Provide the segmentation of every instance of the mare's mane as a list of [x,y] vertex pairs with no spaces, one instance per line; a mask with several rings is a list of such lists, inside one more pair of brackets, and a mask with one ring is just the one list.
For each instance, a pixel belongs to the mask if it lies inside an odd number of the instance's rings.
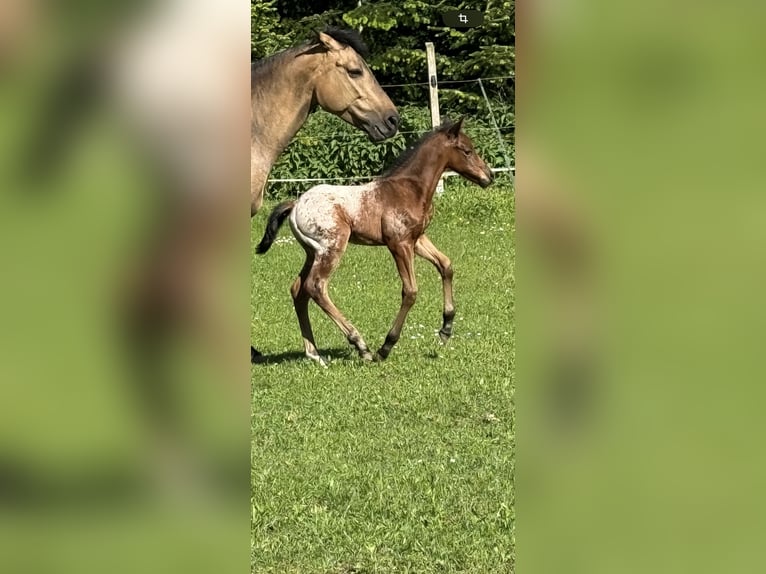
[[[269,77],[285,60],[296,55],[307,48],[319,44],[318,33],[317,31],[313,38],[308,41],[257,61],[251,63],[251,86],[255,86],[257,82]],[[354,30],[347,30],[329,27],[322,31],[327,34],[340,43],[351,48],[355,51],[364,59],[369,56],[369,51],[358,32]]]

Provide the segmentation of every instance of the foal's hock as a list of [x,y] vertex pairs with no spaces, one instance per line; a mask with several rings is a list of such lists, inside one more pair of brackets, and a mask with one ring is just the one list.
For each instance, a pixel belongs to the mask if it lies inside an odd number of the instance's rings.
[[[452,333],[455,312],[452,294],[452,268],[450,260],[435,247],[424,233],[433,215],[432,200],[438,180],[446,169],[451,169],[470,181],[486,188],[493,180],[492,172],[475,152],[471,140],[461,130],[463,119],[455,123],[450,122],[427,134],[414,146],[403,154],[380,178],[361,186],[317,185],[296,200],[281,203],[271,213],[264,236],[256,250],[260,254],[265,253],[276,238],[280,226],[289,216],[292,232],[307,254],[304,267],[290,289],[304,342],[306,356],[325,365],[316,348],[308,311],[309,300],[313,300],[337,325],[364,360],[384,360],[398,340],[406,317],[416,298],[417,288],[414,270],[414,255],[419,255],[433,264],[442,276],[444,302],[442,327],[439,332],[442,342],[446,342]],[[349,242],[369,246],[386,246],[393,256],[402,282],[402,303],[384,343],[374,356],[357,330],[336,307],[329,297],[327,285]]]

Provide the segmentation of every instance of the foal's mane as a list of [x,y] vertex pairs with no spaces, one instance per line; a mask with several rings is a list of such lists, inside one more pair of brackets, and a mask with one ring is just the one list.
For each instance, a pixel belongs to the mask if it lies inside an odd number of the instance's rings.
[[454,126],[455,122],[446,118],[439,127],[422,135],[418,140],[404,151],[395,159],[391,165],[386,168],[380,177],[388,177],[394,175],[400,171],[412,161],[419,149],[433,139],[437,134],[444,133]]
[[[296,55],[308,47],[319,44],[319,31],[316,31],[312,39],[299,45],[287,49],[257,61],[251,63],[251,85],[255,85],[255,81],[256,77],[260,79],[267,77],[284,61],[291,57]],[[323,32],[327,34],[343,45],[350,47],[360,55],[363,59],[369,57],[369,50],[359,34],[356,30],[350,30],[340,29],[333,27],[326,27]]]

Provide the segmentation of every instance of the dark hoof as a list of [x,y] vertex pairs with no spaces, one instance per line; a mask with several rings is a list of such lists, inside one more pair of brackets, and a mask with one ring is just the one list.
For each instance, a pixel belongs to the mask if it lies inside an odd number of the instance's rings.
[[260,361],[258,360],[264,356],[261,353],[251,346],[251,365]]
[[386,356],[382,355],[379,350],[378,352],[376,352],[373,358],[373,361],[376,362],[381,362],[385,360],[386,358]]
[[449,333],[442,330],[439,331],[439,336],[442,344],[446,344],[451,336],[451,332]]

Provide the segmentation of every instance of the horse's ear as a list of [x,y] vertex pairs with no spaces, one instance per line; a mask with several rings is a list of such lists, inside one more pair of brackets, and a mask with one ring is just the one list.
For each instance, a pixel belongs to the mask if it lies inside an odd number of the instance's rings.
[[343,45],[328,34],[320,31],[318,34],[318,39],[320,44],[324,46],[327,50],[332,51],[341,51],[344,47]]
[[454,123],[448,128],[447,133],[450,137],[457,138],[459,134],[463,124],[465,117],[466,116],[462,116],[458,121]]

